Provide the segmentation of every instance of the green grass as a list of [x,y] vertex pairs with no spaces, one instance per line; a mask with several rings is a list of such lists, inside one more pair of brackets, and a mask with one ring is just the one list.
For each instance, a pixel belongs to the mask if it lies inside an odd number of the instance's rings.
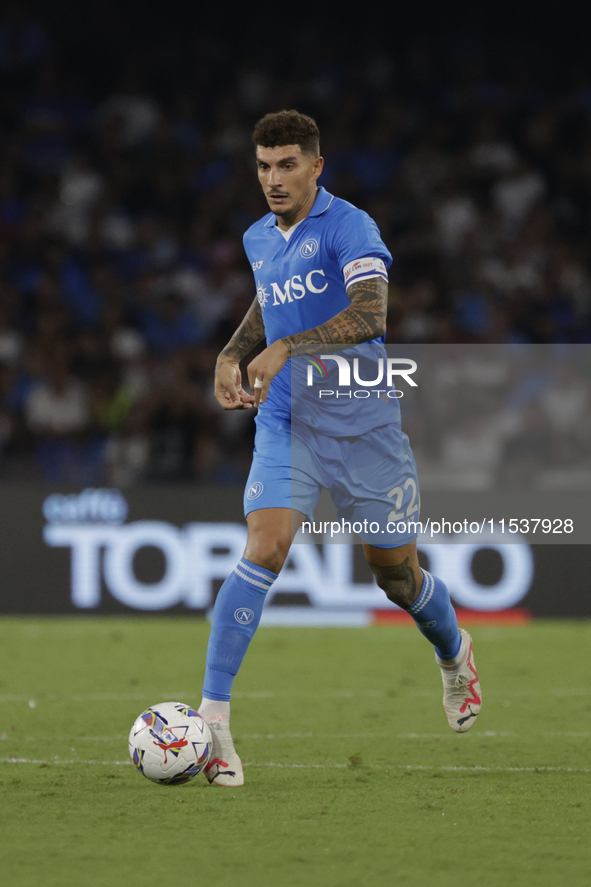
[[260,629],[238,680],[233,705],[233,732],[246,769],[246,786],[237,790],[208,786],[203,776],[183,787],[154,786],[127,764],[126,736],[134,719],[147,705],[173,698],[198,704],[208,626],[192,619],[9,619],[0,621],[0,869],[2,883],[16,887],[82,887],[209,883],[221,887],[396,885],[451,887],[465,882],[481,887],[586,886],[591,882],[590,787],[591,690],[589,683],[590,623],[539,622],[525,628],[474,628],[472,632],[486,706],[472,733],[458,737],[447,727],[440,701],[440,678],[428,645],[413,628],[335,629]]

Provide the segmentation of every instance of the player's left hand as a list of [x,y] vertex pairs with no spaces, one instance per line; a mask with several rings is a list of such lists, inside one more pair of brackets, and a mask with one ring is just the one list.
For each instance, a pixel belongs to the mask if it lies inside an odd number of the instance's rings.
[[278,374],[285,364],[289,356],[288,346],[280,339],[274,342],[258,355],[248,366],[247,371],[250,385],[254,395],[256,408],[265,402],[272,379]]

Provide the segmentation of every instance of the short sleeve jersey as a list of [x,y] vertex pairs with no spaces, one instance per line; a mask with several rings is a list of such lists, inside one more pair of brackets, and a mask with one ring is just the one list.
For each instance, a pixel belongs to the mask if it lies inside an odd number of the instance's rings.
[[[325,322],[350,305],[346,292],[346,285],[365,276],[374,276],[379,272],[386,280],[392,257],[381,239],[377,226],[368,214],[349,203],[330,194],[322,186],[310,213],[295,229],[288,241],[277,227],[275,214],[270,213],[251,226],[244,235],[244,247],[254,274],[257,296],[262,312],[267,343],[313,328]],[[364,258],[380,259],[383,264],[380,269],[354,268],[347,267]],[[345,268],[349,277],[345,282]]]
[[[244,234],[244,247],[254,274],[256,293],[261,308],[267,344],[321,325],[348,307],[347,286],[358,280],[379,275],[387,279],[387,268],[391,265],[392,257],[382,240],[376,224],[368,214],[349,203],[330,194],[320,186],[312,211],[295,228],[287,240],[278,228],[275,215],[271,212],[252,225]],[[264,407],[290,412],[290,360],[273,381]]]

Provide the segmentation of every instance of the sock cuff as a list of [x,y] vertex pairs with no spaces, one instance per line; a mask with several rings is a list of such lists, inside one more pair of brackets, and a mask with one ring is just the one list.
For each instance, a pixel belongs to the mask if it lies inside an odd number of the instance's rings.
[[265,593],[269,590],[278,575],[267,569],[251,562],[244,558],[241,558],[234,571],[240,578],[248,582],[254,588],[258,591]]
[[409,611],[413,616],[417,614],[428,604],[432,597],[435,589],[435,581],[432,575],[426,571],[422,569],[423,577],[423,584],[421,592],[416,600],[409,609]]
[[212,690],[207,690],[203,687],[203,695],[207,697],[210,700],[221,702],[229,702],[231,698],[231,693],[217,693]]

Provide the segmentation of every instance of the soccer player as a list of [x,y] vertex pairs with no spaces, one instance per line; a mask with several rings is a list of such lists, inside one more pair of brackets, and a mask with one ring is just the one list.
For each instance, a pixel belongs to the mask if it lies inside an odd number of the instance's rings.
[[[408,495],[417,493],[415,464],[396,409],[374,411],[365,422],[362,436],[355,427],[350,435],[323,439],[323,429],[314,431],[317,447],[305,474],[295,478],[291,455],[290,365],[298,354],[339,345],[381,344],[385,335],[388,286],[387,269],[393,260],[369,215],[317,186],[323,166],[317,125],[311,118],[292,110],[265,115],[256,125],[253,135],[259,181],[271,211],[247,230],[243,243],[254,273],[257,295],[233,337],[217,358],[214,395],[224,409],[258,409],[254,457],[244,499],[249,534],[244,555],[220,589],[214,608],[200,712],[212,730],[213,751],[207,770],[208,781],[232,787],[244,784],[243,770],[229,731],[231,686],[260,620],[265,596],[283,566],[297,527],[311,514],[321,486],[328,486],[339,512],[355,519],[367,513],[368,502],[391,514],[393,487]],[[450,725],[457,733],[471,729],[480,710],[481,696],[469,633],[459,628],[445,583],[419,567],[415,532],[376,546],[374,537],[362,538],[364,554],[379,586],[390,600],[407,611],[434,647],[443,682],[443,704]],[[238,364],[264,339],[267,347],[250,362],[247,375],[254,394],[245,392]],[[380,485],[370,467],[364,474],[368,451],[388,470]],[[340,481],[343,475],[351,479],[355,495],[347,498]],[[331,458],[321,462],[330,442]],[[396,502],[398,512],[408,503]]]

